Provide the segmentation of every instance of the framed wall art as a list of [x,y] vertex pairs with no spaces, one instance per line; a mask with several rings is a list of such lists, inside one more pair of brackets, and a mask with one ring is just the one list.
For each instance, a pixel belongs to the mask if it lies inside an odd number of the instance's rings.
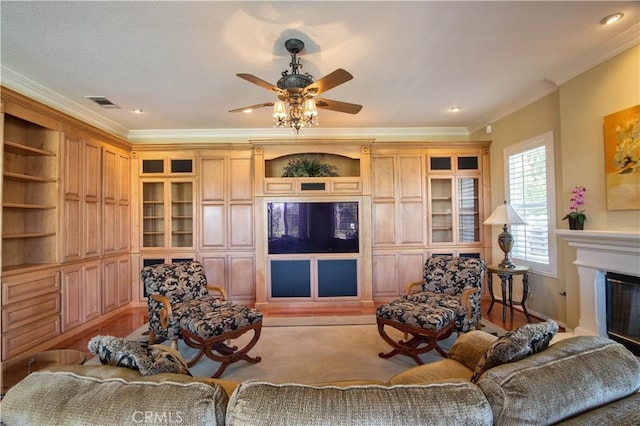
[[625,210],[640,209],[640,104],[604,117],[605,170],[606,178],[607,204],[608,210]]

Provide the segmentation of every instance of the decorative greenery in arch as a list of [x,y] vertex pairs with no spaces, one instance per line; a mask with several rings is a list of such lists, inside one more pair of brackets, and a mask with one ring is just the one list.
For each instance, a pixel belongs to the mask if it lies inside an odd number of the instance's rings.
[[334,177],[338,176],[336,166],[322,162],[317,156],[307,155],[305,156],[289,160],[286,167],[284,169],[282,177]]

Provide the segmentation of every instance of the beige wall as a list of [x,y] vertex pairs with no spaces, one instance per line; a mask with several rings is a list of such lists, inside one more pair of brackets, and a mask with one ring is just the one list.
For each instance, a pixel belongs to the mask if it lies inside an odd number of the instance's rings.
[[[559,90],[493,124],[491,152],[491,180],[492,208],[504,200],[503,148],[549,131],[553,131],[555,144],[556,164],[556,228],[568,229],[567,222],[560,220],[568,211],[571,188],[580,185],[587,187],[586,208],[587,219],[585,230],[624,230],[640,232],[640,212],[636,210],[630,211],[608,211],[606,207],[604,164],[603,117],[615,112],[640,103],[640,47],[637,46],[561,85]],[[552,318],[570,328],[577,326],[579,319],[579,302],[577,270],[572,263],[575,259],[575,251],[562,240],[558,240],[558,278],[552,278],[533,274],[529,310],[542,316]],[[503,256],[494,243],[493,258],[498,259]],[[494,242],[500,230],[495,228],[492,238]]]

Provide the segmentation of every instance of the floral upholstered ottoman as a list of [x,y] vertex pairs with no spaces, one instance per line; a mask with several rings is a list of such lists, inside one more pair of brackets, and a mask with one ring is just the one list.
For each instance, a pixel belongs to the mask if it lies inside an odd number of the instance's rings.
[[[378,307],[376,311],[376,317],[379,335],[394,348],[388,353],[378,353],[381,358],[388,358],[397,354],[405,355],[413,359],[419,366],[424,362],[418,356],[435,348],[440,354],[446,357],[446,352],[438,345],[438,341],[449,337],[452,333],[455,321],[455,311],[447,307],[409,301],[405,299],[398,299],[388,304]],[[404,333],[404,340],[394,340],[384,329],[385,325],[390,326]],[[409,339],[409,334],[413,336]]]
[[[219,367],[211,377],[219,378],[228,366],[233,363],[242,360],[252,363],[260,362],[261,357],[252,357],[247,354],[255,345],[260,337],[263,317],[262,313],[256,309],[241,305],[237,305],[229,301],[220,303],[214,307],[205,311],[194,307],[190,315],[186,315],[181,318],[180,324],[183,341],[190,347],[198,349],[199,353],[188,363],[190,367],[201,358],[203,354],[212,360],[221,363]],[[253,337],[241,350],[236,346],[229,346],[224,342],[237,338],[252,329],[254,333]]]

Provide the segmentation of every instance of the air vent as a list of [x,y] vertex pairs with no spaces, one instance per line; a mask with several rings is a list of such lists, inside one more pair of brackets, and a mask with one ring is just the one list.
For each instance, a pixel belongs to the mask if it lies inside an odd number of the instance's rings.
[[93,101],[99,105],[104,108],[120,108],[120,107],[105,97],[103,96],[86,96],[85,98],[89,99]]

